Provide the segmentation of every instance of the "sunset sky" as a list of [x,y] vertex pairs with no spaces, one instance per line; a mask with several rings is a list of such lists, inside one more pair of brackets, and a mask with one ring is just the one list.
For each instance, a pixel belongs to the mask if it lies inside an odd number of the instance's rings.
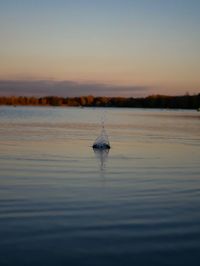
[[200,92],[200,0],[195,0],[1,0],[0,8],[0,95],[60,95],[64,96],[85,95],[89,94],[111,96],[144,96],[152,94],[166,94],[170,95]]

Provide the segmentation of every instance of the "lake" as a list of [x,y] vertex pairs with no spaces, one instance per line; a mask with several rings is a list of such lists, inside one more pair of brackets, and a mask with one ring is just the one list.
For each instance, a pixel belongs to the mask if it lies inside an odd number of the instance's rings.
[[[32,266],[39,265],[110,265],[143,265],[171,265],[199,265],[200,261],[200,113],[195,111],[173,110],[102,108],[21,107],[0,107],[0,265],[28,265]],[[109,137],[111,148],[109,152],[94,152],[91,146],[101,130],[101,122],[105,117],[105,127]]]

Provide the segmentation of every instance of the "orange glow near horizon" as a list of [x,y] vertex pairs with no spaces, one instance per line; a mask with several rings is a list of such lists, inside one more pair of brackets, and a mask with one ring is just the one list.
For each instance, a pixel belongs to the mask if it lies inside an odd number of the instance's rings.
[[[182,94],[186,92],[198,93],[200,89],[199,71],[200,67],[200,55],[199,51],[200,43],[198,4],[183,4],[180,6],[178,2],[157,4],[147,2],[133,3],[125,0],[119,6],[112,0],[108,3],[103,0],[98,3],[82,3],[76,4],[66,2],[33,4],[23,3],[18,5],[6,3],[0,3],[0,29],[1,33],[0,66],[0,80],[64,80],[85,83],[97,83],[118,86],[144,86],[149,88],[148,94],[156,93]],[[188,9],[188,5],[192,13],[185,17],[185,13]],[[151,12],[149,12],[149,5],[151,5]]]

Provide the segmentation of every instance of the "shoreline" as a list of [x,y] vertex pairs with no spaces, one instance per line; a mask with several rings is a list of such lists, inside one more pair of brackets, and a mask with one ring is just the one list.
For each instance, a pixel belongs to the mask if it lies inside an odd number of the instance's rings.
[[98,107],[129,108],[160,109],[178,109],[195,110],[200,111],[200,92],[199,94],[193,95],[174,96],[156,95],[141,98],[125,97],[97,97],[91,96],[69,97],[47,96],[43,97],[11,96],[0,96],[0,106],[35,106],[35,107],[39,106],[66,107],[82,107],[80,108],[89,107]]

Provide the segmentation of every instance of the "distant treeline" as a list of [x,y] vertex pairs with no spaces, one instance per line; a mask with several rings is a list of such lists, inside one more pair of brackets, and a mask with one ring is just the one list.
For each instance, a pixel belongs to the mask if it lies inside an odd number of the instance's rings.
[[195,95],[173,96],[154,95],[143,98],[137,98],[129,97],[131,98],[117,97],[102,97],[84,96],[80,97],[66,98],[54,96],[43,97],[39,98],[35,97],[26,97],[22,96],[16,97],[17,96],[5,97],[0,97],[0,105],[11,105],[15,106],[19,105],[44,106],[73,106],[96,107],[120,107],[143,108],[167,108],[190,109],[198,109],[200,106],[200,93]]

